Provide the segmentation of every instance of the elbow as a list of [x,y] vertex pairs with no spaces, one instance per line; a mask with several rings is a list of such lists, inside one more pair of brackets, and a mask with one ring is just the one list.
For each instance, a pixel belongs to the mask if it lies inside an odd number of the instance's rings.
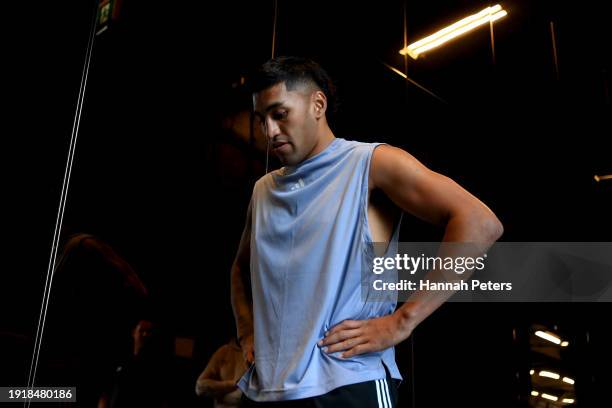
[[201,397],[208,396],[210,392],[208,381],[205,379],[198,379],[196,383],[195,392],[198,397]]
[[456,218],[462,220],[457,222],[464,227],[464,234],[467,234],[467,237],[464,236],[463,240],[478,242],[489,246],[496,242],[503,234],[504,230],[503,225],[496,215],[489,209],[480,207],[481,208],[473,208]]
[[503,225],[496,215],[491,212],[487,214],[483,221],[481,226],[482,234],[487,242],[493,243],[499,239],[503,235],[504,231]]
[[204,390],[202,385],[199,380],[196,382],[195,391],[195,392],[198,397],[202,397],[204,394]]

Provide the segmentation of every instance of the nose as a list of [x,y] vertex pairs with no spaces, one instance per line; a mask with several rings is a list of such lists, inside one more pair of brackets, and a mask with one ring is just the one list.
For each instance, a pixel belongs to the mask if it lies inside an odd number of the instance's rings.
[[275,120],[274,120],[270,118],[266,120],[264,133],[268,139],[273,139],[278,135],[280,134],[280,129],[278,125]]

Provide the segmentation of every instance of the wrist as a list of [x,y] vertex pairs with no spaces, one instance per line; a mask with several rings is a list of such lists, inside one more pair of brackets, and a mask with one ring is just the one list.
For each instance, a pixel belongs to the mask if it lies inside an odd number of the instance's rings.
[[418,324],[417,311],[413,304],[406,303],[399,308],[394,312],[394,316],[397,324],[400,341],[402,341],[409,337]]
[[238,343],[241,344],[242,344],[243,340],[248,337],[253,335],[253,331],[247,331],[239,333],[238,332],[237,339]]

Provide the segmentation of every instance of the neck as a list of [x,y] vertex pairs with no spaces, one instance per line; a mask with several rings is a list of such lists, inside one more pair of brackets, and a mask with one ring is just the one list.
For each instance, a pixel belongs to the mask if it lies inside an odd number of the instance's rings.
[[325,124],[321,130],[318,139],[317,143],[311,152],[306,159],[312,157],[317,154],[323,151],[335,138],[335,136],[329,126]]

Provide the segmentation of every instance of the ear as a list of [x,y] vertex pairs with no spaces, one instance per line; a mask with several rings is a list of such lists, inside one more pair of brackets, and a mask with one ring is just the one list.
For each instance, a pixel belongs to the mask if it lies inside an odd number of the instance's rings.
[[318,90],[312,93],[312,100],[314,111],[314,115],[317,120],[323,117],[325,117],[325,113],[327,108],[327,99],[323,91]]

